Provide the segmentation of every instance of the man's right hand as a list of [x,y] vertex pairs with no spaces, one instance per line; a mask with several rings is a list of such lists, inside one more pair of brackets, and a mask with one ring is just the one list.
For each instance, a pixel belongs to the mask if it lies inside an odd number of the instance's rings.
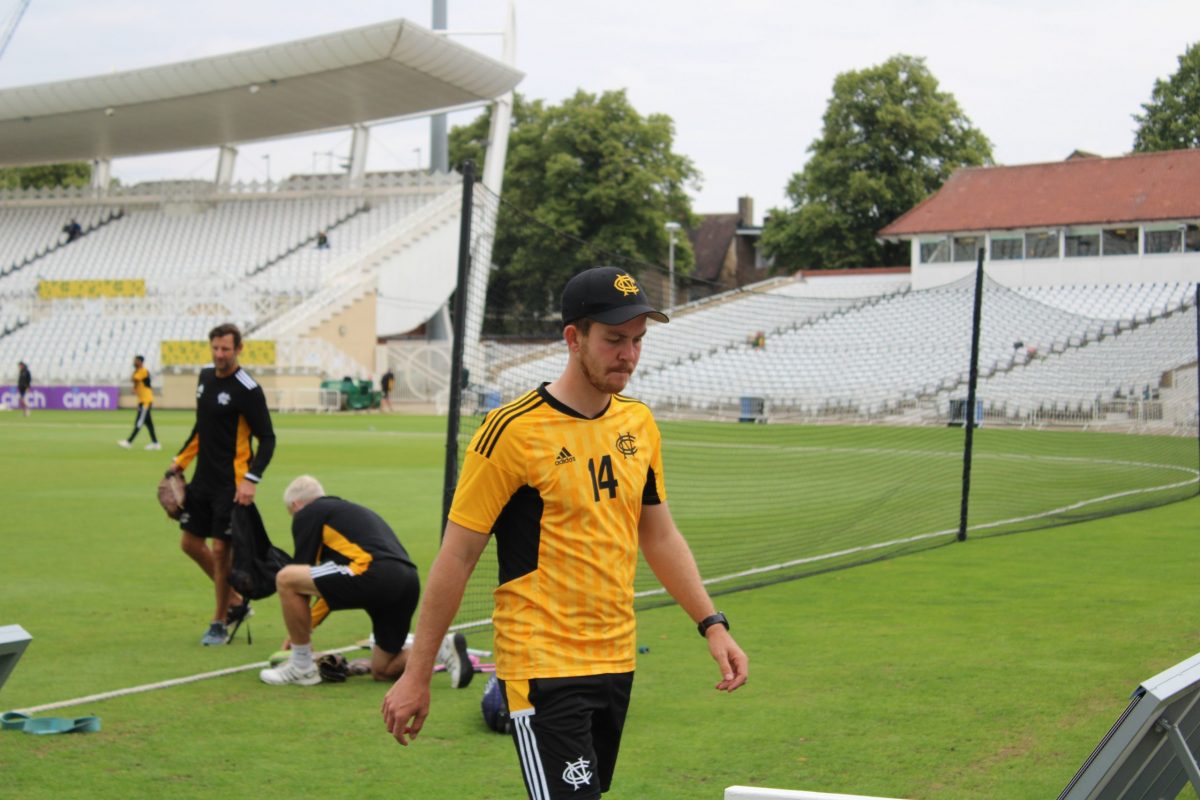
[[381,711],[387,728],[399,744],[407,746],[410,739],[416,739],[430,711],[430,685],[431,673],[419,677],[416,670],[407,669],[388,691],[381,706]]

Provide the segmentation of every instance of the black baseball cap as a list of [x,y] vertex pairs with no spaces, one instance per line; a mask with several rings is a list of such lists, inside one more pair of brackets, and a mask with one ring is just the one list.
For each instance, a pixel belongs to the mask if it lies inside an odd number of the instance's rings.
[[562,294],[561,307],[562,321],[564,325],[583,318],[588,318],[603,324],[618,325],[644,314],[662,323],[669,322],[667,315],[651,306],[643,289],[628,272],[614,267],[596,267],[577,274],[567,282]]

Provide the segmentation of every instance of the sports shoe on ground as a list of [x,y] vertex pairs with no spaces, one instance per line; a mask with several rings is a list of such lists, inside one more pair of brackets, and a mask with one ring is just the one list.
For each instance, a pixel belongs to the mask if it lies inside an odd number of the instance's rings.
[[355,676],[367,675],[371,674],[371,660],[367,658],[349,659],[347,667],[348,675]]
[[144,449],[148,451],[157,451],[162,449],[161,443],[157,442],[151,442],[146,445]]
[[125,449],[131,449],[131,443],[128,441],[123,439],[117,441],[117,445]]
[[201,639],[201,644],[206,646],[219,645],[223,645],[228,642],[229,636],[227,629],[224,623],[217,621],[213,621],[210,625],[207,631]]
[[276,668],[260,670],[260,679],[265,683],[273,685],[285,685],[292,684],[309,686],[321,683],[322,677],[315,663],[310,670],[301,670],[289,661]]
[[447,674],[449,675],[452,688],[463,688],[469,685],[474,674],[474,669],[469,657],[465,635],[457,632],[445,635],[438,652],[437,662],[445,665]]
[[326,654],[317,659],[316,664],[320,679],[324,682],[335,683],[345,682],[349,674],[347,660],[341,654]]

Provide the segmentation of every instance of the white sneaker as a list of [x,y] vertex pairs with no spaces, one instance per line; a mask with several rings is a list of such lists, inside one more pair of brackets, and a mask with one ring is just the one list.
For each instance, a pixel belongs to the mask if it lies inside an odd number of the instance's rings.
[[284,685],[293,684],[309,686],[321,683],[321,678],[316,663],[308,670],[302,670],[290,661],[277,667],[260,671],[260,679],[265,683],[273,685]]
[[129,441],[123,439],[117,441],[117,445],[125,449],[130,449],[131,445]]
[[152,442],[147,444],[144,449],[148,451],[157,451],[162,449],[161,443],[156,442]]
[[456,632],[445,636],[437,654],[437,663],[444,664],[451,683],[451,688],[464,688],[470,683],[474,673],[474,667],[469,657],[465,635]]

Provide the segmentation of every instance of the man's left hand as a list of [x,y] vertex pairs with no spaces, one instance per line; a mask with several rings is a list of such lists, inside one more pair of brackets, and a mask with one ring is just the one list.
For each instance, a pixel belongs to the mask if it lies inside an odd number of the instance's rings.
[[235,498],[235,502],[244,506],[251,505],[254,501],[257,484],[247,479],[243,478],[239,483],[236,490]]
[[713,625],[706,633],[710,653],[720,669],[722,680],[716,684],[715,689],[731,693],[746,683],[748,676],[748,658],[722,625]]

